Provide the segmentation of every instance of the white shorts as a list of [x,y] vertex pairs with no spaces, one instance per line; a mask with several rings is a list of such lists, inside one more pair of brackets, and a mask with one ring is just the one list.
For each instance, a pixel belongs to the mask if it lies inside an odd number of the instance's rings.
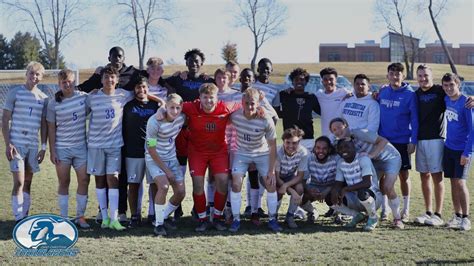
[[21,147],[15,146],[16,149],[18,153],[17,153],[9,163],[10,163],[10,168],[11,172],[23,172],[27,169],[33,173],[39,172],[40,170],[38,161],[37,157],[38,151],[38,149],[23,147]]
[[430,140],[422,140],[418,141],[416,149],[416,160],[415,158],[416,166],[416,171],[423,173],[437,173],[443,171],[443,164],[442,166],[443,156],[444,143],[443,139],[434,139]]
[[110,175],[118,175],[121,170],[121,148],[88,148],[87,159],[87,173],[93,175],[97,176]]
[[61,164],[70,165],[72,165],[75,170],[77,170],[87,164],[87,148],[84,144],[83,146],[70,147],[64,148],[56,148],[56,153],[57,157]]
[[393,174],[398,175],[402,162],[401,158],[402,157],[398,156],[384,161],[380,160],[372,160],[374,167],[378,173],[382,172],[386,174]]
[[256,156],[250,156],[242,154],[236,152],[233,159],[232,166],[232,174],[239,174],[244,175],[248,171],[250,164],[254,163],[261,177],[266,177],[268,174],[269,163],[270,156],[267,154]]
[[[147,178],[147,181],[149,184],[154,182],[157,176],[166,176],[165,172],[152,160],[146,160],[146,167],[149,173],[150,177],[150,179]],[[172,171],[175,176],[175,180],[178,182],[183,182],[184,180],[184,176],[182,172],[179,167],[180,165],[177,159],[172,159],[174,160],[167,161],[163,161],[164,164]]]
[[125,159],[125,163],[127,175],[127,182],[129,183],[133,183],[137,184],[141,183],[145,175],[147,176],[147,181],[149,184],[152,180],[152,179],[146,167],[145,160],[144,158],[132,158],[126,157]]
[[[352,192],[348,192],[343,196],[346,198],[347,202],[347,207],[353,210],[355,210],[361,212],[365,212],[366,210],[359,199],[357,193],[357,191],[350,191]],[[378,193],[371,191],[373,192],[375,196],[375,200],[376,210],[377,210],[381,207],[383,195],[379,192],[376,192]]]

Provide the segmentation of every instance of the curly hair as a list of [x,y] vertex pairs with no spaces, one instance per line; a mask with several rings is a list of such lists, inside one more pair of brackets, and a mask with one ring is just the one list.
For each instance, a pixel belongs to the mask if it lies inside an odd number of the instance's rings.
[[297,77],[303,75],[305,79],[306,83],[307,81],[308,83],[310,76],[306,69],[300,68],[298,67],[291,72],[289,76],[290,80],[292,81]]
[[205,55],[204,54],[200,49],[196,48],[189,50],[185,53],[184,58],[186,61],[189,58],[193,55],[198,55],[201,59],[204,64],[205,59]]

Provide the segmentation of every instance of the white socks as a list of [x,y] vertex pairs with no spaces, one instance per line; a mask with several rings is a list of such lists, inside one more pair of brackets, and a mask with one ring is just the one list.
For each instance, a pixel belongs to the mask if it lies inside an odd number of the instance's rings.
[[17,221],[23,218],[23,194],[18,194],[20,195],[12,195],[12,204],[11,202],[12,207],[12,211],[15,218],[15,221]]
[[110,218],[108,217],[107,198],[106,189],[104,188],[96,188],[96,193],[100,209],[103,221],[104,220]]
[[334,205],[330,207],[335,210],[335,211],[346,215],[353,216],[353,217],[357,215],[360,212],[354,211],[356,210],[351,209],[344,205]]
[[401,218],[400,213],[400,208],[399,210],[400,202],[400,201],[398,197],[395,197],[397,198],[387,200],[392,211],[392,216],[393,214],[394,219],[399,219]]
[[108,191],[109,200],[110,208],[110,215],[111,221],[114,221],[118,219],[118,214],[119,190],[117,189],[109,188]]
[[234,220],[236,220],[240,221],[240,217],[241,199],[241,192],[235,192],[231,191],[230,193],[231,203],[232,215],[233,213]]
[[82,217],[86,214],[85,213],[87,205],[88,197],[87,195],[76,194],[76,216],[78,217]]
[[155,204],[154,203],[155,211],[155,226],[162,225],[163,225],[164,221],[164,213],[165,205]]
[[64,195],[58,194],[58,203],[60,211],[60,215],[61,217],[66,218],[68,217],[68,203],[69,195]]
[[171,203],[169,201],[164,210],[164,214],[163,215],[164,219],[168,218],[169,215],[175,211],[175,210],[179,207],[174,205]]
[[251,213],[257,213],[258,208],[259,194],[259,189],[254,189],[250,188],[250,199]]
[[410,197],[411,196],[403,196],[403,207],[402,212],[403,214],[407,214],[409,213]]
[[368,199],[364,201],[360,201],[362,205],[363,205],[367,212],[370,218],[377,218],[375,202],[375,200],[373,197],[369,197]]
[[295,200],[293,196],[290,197],[289,205],[288,209],[287,214],[294,215],[294,214],[296,211],[298,207],[298,206],[295,202]]
[[29,193],[25,192],[23,192],[23,211],[22,213],[23,217],[29,216],[28,215],[31,203],[31,198]]
[[261,208],[262,206],[262,198],[265,192],[266,191],[264,186],[262,186],[259,182],[259,189],[258,204],[258,208]]
[[267,192],[267,204],[268,212],[270,220],[275,218],[277,213],[278,198],[276,190],[275,192]]

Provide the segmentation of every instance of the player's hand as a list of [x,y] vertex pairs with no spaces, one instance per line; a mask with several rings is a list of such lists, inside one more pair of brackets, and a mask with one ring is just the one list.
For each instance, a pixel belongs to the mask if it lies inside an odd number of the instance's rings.
[[171,170],[167,169],[166,171],[165,169],[165,173],[170,183],[172,183],[176,182],[176,178],[174,174]]
[[463,155],[461,155],[460,161],[460,165],[465,166],[467,166],[469,162],[469,157],[467,157]]
[[94,74],[96,74],[100,75],[101,70],[102,72],[103,67],[97,67],[95,71],[94,70]]
[[265,97],[265,92],[264,92],[260,90],[258,90],[259,94],[259,101],[262,101]]
[[255,109],[257,109],[256,116],[259,118],[264,118],[266,113],[265,114],[265,109],[261,106],[260,106]]
[[157,120],[161,121],[162,120],[166,117],[165,116],[166,109],[162,107],[160,107],[157,111],[155,115]]
[[58,159],[56,154],[55,151],[51,151],[50,154],[50,158],[51,162],[55,165],[58,165],[60,162],[60,160]]
[[9,161],[13,160],[13,159],[18,153],[15,146],[14,145],[10,143],[7,147],[6,150],[6,156],[8,160]]
[[201,73],[200,77],[207,81],[207,80],[211,79],[211,75],[210,77],[207,73]]
[[407,146],[407,150],[408,154],[411,154],[415,152],[415,146],[416,148],[415,144],[409,143]]
[[267,179],[268,177],[269,186],[271,187],[276,186],[276,177],[274,172],[273,171],[269,171],[268,174]]
[[469,96],[468,95],[467,100],[465,104],[465,107],[469,109],[473,109],[474,107],[474,96]]
[[347,92],[347,94],[343,97],[342,101],[343,101],[353,96],[353,93],[351,92]]
[[37,154],[37,159],[39,164],[44,160],[45,154],[45,150],[40,150]]

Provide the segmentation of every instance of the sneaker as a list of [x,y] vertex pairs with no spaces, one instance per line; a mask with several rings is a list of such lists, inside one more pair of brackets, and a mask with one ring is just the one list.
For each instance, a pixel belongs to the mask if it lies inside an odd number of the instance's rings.
[[409,222],[409,214],[408,212],[404,212],[403,214],[402,212],[401,218],[402,222],[407,223]]
[[191,210],[191,216],[193,221],[199,221],[199,218],[197,213],[194,208]]
[[101,224],[102,222],[102,215],[100,209],[99,210],[96,216],[95,221],[97,224]]
[[109,228],[110,229],[118,231],[122,231],[126,229],[126,227],[122,226],[120,222],[117,220],[115,220],[111,222],[110,221]]
[[343,224],[344,222],[341,214],[336,214],[334,218],[334,221],[332,221],[336,224]]
[[165,219],[163,225],[165,229],[170,230],[177,230],[177,228],[176,224],[172,220],[168,218],[169,219]]
[[307,217],[306,222],[310,224],[313,224],[316,220],[314,213],[307,213]]
[[374,231],[378,223],[378,219],[377,217],[373,218],[369,217],[367,223],[364,227],[364,231],[368,231],[369,232]]
[[136,228],[140,226],[141,224],[141,217],[137,215],[133,215],[130,220],[128,227],[131,228]]
[[90,225],[88,224],[83,216],[79,217],[75,219],[75,224],[76,224],[82,229],[89,229],[90,227]]
[[462,218],[459,217],[455,215],[453,215],[452,219],[447,222],[446,225],[448,228],[453,229],[459,229],[461,228]]
[[440,226],[444,225],[444,221],[437,215],[432,215],[430,218],[430,219],[425,220],[425,224],[427,225],[434,226]]
[[154,228],[154,235],[157,236],[166,236],[167,234],[165,227],[163,225],[159,225]]
[[365,219],[365,217],[362,213],[358,212],[356,216],[353,216],[352,220],[344,226],[347,228],[355,228],[358,223]]
[[247,206],[244,211],[243,216],[247,218],[251,217],[251,207],[249,206]]
[[238,220],[234,220],[231,225],[229,229],[230,232],[237,232],[239,230],[240,226],[240,221]]
[[404,225],[401,219],[394,219],[392,224],[392,228],[397,229],[404,229]]
[[328,218],[329,217],[333,216],[334,214],[334,209],[330,208],[329,209],[324,215],[324,217]]
[[262,218],[267,218],[268,216],[262,208],[258,208],[257,212],[261,219]]
[[260,218],[260,216],[256,213],[252,213],[251,216],[251,221],[254,225],[258,227],[259,226],[261,225]]
[[292,216],[287,216],[285,220],[285,221],[290,229],[294,229],[298,228],[298,226],[295,221],[295,218]]
[[227,230],[227,228],[224,224],[222,220],[216,219],[212,222],[212,226],[218,231],[223,231]]
[[110,218],[105,218],[107,219],[103,219],[101,224],[101,228],[106,229],[104,228],[109,228],[110,224]]
[[277,223],[279,222],[275,219],[271,219],[268,223],[268,228],[274,232],[278,232],[282,231],[282,227]]
[[387,210],[382,210],[380,216],[380,220],[383,221],[387,221],[388,219],[388,217],[391,212]]
[[471,222],[468,217],[464,217],[466,218],[462,218],[462,223],[461,221],[460,229],[464,231],[468,231],[471,230]]
[[182,217],[184,213],[183,212],[181,203],[176,210],[174,212],[174,219],[175,221]]
[[294,219],[303,220],[304,220],[305,216],[305,211],[300,207],[298,207],[294,214]]
[[118,221],[121,223],[125,223],[129,222],[129,221],[125,213],[121,214],[119,214],[118,217]]
[[147,219],[147,223],[151,225],[156,226],[154,225],[156,220],[156,219],[155,215],[148,215]]
[[427,224],[426,221],[431,219],[433,215],[431,216],[425,213],[423,215],[419,216],[414,219],[414,222],[418,224]]
[[209,227],[209,222],[206,220],[201,220],[203,221],[199,221],[199,223],[197,227],[195,229],[196,232],[205,232]]

